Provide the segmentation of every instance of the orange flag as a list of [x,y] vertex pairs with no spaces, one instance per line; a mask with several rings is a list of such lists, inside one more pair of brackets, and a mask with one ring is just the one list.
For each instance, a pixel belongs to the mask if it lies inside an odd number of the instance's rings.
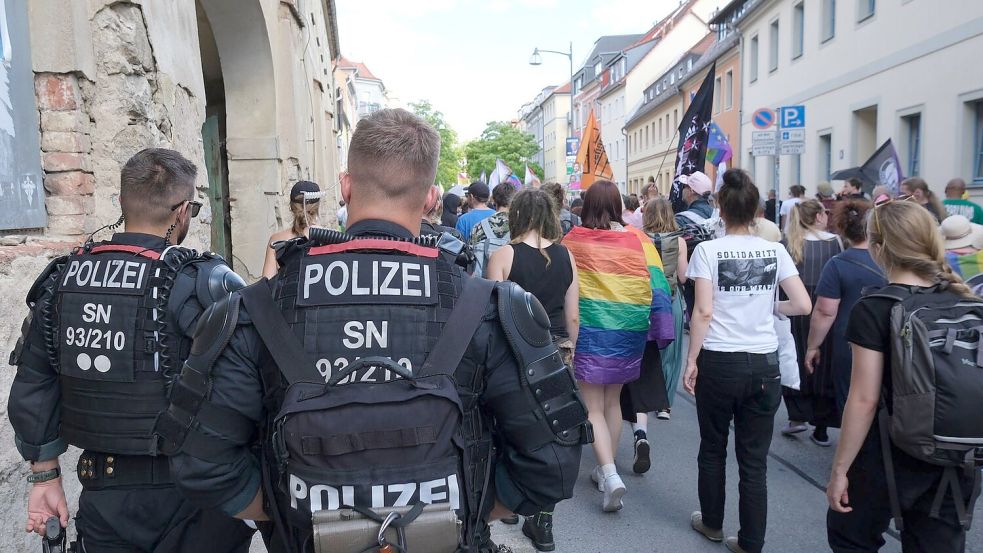
[[576,160],[582,169],[581,189],[588,189],[596,179],[613,179],[613,172],[604,148],[599,127],[592,109],[581,137],[580,144]]

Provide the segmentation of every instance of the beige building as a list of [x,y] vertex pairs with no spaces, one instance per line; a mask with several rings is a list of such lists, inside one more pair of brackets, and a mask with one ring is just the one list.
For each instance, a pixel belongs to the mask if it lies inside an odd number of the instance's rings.
[[735,22],[742,35],[742,166],[752,169],[758,185],[765,189],[774,186],[772,157],[752,158],[750,154],[752,128],[750,118],[755,109],[805,105],[805,153],[801,156],[782,156],[778,185],[784,197],[790,184],[801,184],[813,192],[817,183],[828,178],[832,171],[862,164],[888,137],[895,143],[905,175],[919,175],[940,195],[948,178],[959,176],[976,185],[983,185],[983,73],[980,69],[979,54],[983,49],[983,3],[976,0],[953,0],[944,3],[922,0],[836,2],[832,0],[748,0]]
[[542,182],[555,182],[564,184],[569,180],[566,168],[566,141],[570,126],[570,82],[553,89],[541,104],[544,121],[543,160],[542,164],[544,173]]
[[[24,297],[33,280],[52,256],[64,253],[91,232],[118,219],[119,170],[132,153],[151,146],[177,149],[199,166],[199,198],[205,205],[188,238],[188,246],[225,253],[236,271],[251,280],[259,277],[269,236],[290,221],[286,193],[297,179],[317,180],[332,199],[337,192],[336,92],[332,65],[339,52],[334,0],[149,0],[126,2],[103,0],[3,0],[0,9],[6,8],[23,40],[14,45],[12,67],[26,69],[0,87],[0,111],[9,100],[6,89],[34,88],[26,109],[39,124],[41,140],[13,137],[16,152],[28,151],[44,184],[41,191],[46,217],[43,228],[19,228],[7,224],[0,234],[0,350],[11,351],[25,313]],[[21,529],[25,515],[26,467],[14,449],[9,424],[0,426],[3,519],[10,522],[0,534],[0,551],[29,551],[40,545]],[[69,498],[77,498],[77,482],[73,476],[65,480]],[[14,372],[0,359],[4,386],[8,386]]]

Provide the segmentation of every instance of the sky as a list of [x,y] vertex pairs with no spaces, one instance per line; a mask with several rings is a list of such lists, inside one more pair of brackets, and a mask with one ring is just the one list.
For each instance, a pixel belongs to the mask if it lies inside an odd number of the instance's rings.
[[365,64],[403,104],[426,99],[443,114],[449,125],[456,130],[462,143],[478,137],[488,122],[515,119],[521,105],[534,99],[544,86],[563,84],[569,80],[569,63],[565,56],[543,53],[540,67],[527,63],[534,48],[567,51],[573,42],[574,72],[582,66],[596,39],[601,35],[642,34],[679,4],[679,0],[336,0],[341,53],[347,58]]

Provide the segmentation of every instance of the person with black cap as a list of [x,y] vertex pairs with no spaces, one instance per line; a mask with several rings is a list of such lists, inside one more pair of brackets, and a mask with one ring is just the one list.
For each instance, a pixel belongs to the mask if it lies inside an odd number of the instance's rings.
[[276,274],[278,267],[275,251],[272,247],[274,243],[303,236],[307,236],[309,227],[316,224],[319,218],[320,198],[320,189],[317,183],[309,181],[298,181],[290,190],[290,208],[293,215],[293,221],[290,228],[278,232],[271,235],[267,249],[262,273],[264,277],[270,278]]
[[489,208],[487,204],[490,196],[490,191],[487,185],[477,180],[465,189],[467,202],[471,208],[467,213],[460,216],[456,224],[456,228],[462,235],[466,241],[469,240],[472,230],[478,223],[494,214],[496,212]]

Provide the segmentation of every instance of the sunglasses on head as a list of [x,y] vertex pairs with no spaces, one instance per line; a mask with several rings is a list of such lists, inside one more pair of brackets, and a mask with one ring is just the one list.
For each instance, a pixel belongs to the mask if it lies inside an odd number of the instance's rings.
[[181,207],[186,203],[189,205],[189,213],[191,218],[197,217],[201,209],[203,204],[201,202],[193,200],[186,200],[178,203],[171,207],[170,211],[175,211]]
[[872,210],[872,214],[875,231],[880,235],[882,234],[878,216],[878,208],[893,202],[902,202],[909,201],[914,199],[913,195],[908,194],[906,195],[900,195],[895,198],[891,198],[885,195],[881,195],[876,198],[874,202],[874,206]]

